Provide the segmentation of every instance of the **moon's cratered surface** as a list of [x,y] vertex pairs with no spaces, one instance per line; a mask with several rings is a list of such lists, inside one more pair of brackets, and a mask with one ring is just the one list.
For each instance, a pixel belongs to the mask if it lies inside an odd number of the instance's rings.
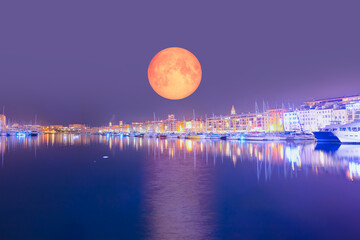
[[148,72],[148,78],[153,90],[161,96],[168,99],[176,100],[185,98],[192,94],[198,87],[201,81],[202,73],[201,66],[194,54],[185,49],[176,47],[171,47],[161,51],[154,56],[149,65]]

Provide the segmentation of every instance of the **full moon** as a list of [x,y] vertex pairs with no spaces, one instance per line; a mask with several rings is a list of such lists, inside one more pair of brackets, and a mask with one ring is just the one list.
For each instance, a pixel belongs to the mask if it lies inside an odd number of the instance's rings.
[[202,73],[201,66],[194,54],[185,49],[176,47],[172,47],[163,50],[156,54],[151,61],[148,68],[148,77],[150,85],[156,93],[165,98],[173,100],[177,100],[185,98],[191,95],[198,87],[201,81]]

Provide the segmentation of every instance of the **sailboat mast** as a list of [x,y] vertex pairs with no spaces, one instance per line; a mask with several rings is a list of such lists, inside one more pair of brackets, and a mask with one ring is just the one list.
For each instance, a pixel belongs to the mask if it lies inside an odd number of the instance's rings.
[[284,116],[284,112],[285,106],[284,108],[284,104],[282,101],[282,111],[281,109],[282,113],[282,118],[283,132],[285,132],[285,128],[284,119],[285,121]]
[[183,127],[185,133],[186,125],[185,116],[183,114],[183,119],[184,129]]
[[[1,133],[3,130],[3,128],[4,124],[2,120],[1,122],[0,129]],[[3,108],[3,119],[5,119],[4,110],[4,105]]]
[[213,114],[213,120],[212,129],[212,133],[214,133],[214,126],[216,122],[214,112]]
[[266,107],[264,99],[263,102],[263,128],[264,132],[266,132],[265,123]]
[[208,131],[208,127],[206,126],[208,126],[207,121],[207,114],[205,114],[205,130],[206,134]]
[[156,132],[155,129],[155,123],[156,121],[155,112],[153,112],[154,120],[153,124],[153,128],[154,134]]
[[269,133],[271,133],[270,118],[268,110],[269,110],[269,106],[268,101],[266,106],[267,112],[267,119],[269,126]]
[[193,108],[193,126],[194,132],[196,132],[195,119],[195,111]]

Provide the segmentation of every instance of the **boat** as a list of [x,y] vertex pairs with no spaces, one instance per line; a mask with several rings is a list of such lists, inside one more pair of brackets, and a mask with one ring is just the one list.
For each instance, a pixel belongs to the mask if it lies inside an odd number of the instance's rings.
[[179,136],[179,134],[173,133],[169,133],[168,135],[167,133],[167,138],[178,138]]
[[338,131],[341,124],[331,124],[323,128],[319,130],[321,131],[316,131],[312,132],[317,142],[325,142],[340,143],[340,142],[339,138],[335,135],[335,132]]
[[31,136],[38,136],[39,134],[39,132],[34,130],[30,131],[28,135]]
[[184,137],[186,138],[185,139],[199,140],[200,139],[199,136],[195,135],[188,135]]
[[35,126],[33,125],[26,133],[28,136],[35,137],[39,135],[39,134],[38,130],[36,126],[37,126],[37,115],[35,115]]
[[283,134],[277,133],[272,133],[270,134],[265,134],[264,139],[264,141],[283,141],[287,140],[287,136]]
[[221,139],[222,135],[220,134],[213,133],[209,133],[205,135],[205,139]]
[[143,138],[145,134],[143,133],[137,133],[136,132],[135,137]]
[[19,131],[14,134],[19,137],[23,137],[27,136],[27,133],[23,131]]
[[7,136],[15,136],[17,133],[15,130],[11,129],[7,132]]
[[102,132],[101,135],[106,136],[108,137],[113,135],[113,132]]
[[249,141],[264,141],[265,139],[265,134],[261,133],[257,134],[247,134],[244,136],[244,140]]
[[178,137],[180,139],[185,139],[186,138],[186,134],[179,134]]
[[287,135],[286,136],[286,140],[291,141],[311,141],[315,140],[315,138],[314,134],[310,133],[302,132],[293,132],[295,133],[290,133]]
[[205,139],[206,137],[206,135],[204,134],[198,134],[199,136],[200,141],[201,139]]
[[196,140],[205,139],[206,137],[206,135],[204,134],[198,133],[200,134],[190,134],[185,136],[185,139],[191,139]]
[[234,134],[231,134],[227,136],[227,140],[241,140],[242,139],[242,135],[237,133],[232,133]]
[[360,144],[360,121],[354,121],[354,122],[342,125],[335,131],[333,131],[334,135],[339,139],[341,143],[358,144]]
[[227,140],[228,139],[228,135],[224,135],[219,138],[222,140]]
[[146,133],[145,136],[149,138],[153,138],[157,136],[156,135],[155,133]]
[[163,134],[159,134],[157,137],[160,139],[166,139],[167,137],[167,135]]

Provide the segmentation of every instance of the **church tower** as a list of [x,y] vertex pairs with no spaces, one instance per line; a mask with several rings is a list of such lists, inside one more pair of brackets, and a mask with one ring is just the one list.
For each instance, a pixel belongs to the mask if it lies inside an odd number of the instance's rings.
[[231,115],[235,115],[236,113],[236,112],[233,104],[231,110]]

